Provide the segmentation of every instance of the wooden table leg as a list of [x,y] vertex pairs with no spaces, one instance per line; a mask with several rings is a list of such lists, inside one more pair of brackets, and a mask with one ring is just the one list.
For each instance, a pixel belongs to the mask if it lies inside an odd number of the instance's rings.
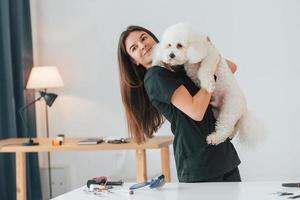
[[170,168],[170,161],[169,152],[169,148],[167,145],[166,147],[162,147],[161,150],[161,159],[162,173],[164,174],[166,182],[170,182],[171,181]]
[[27,190],[26,181],[26,153],[24,152],[16,152],[16,184],[17,200],[26,200],[27,198],[27,193],[26,188]]
[[136,177],[138,183],[143,182],[147,180],[147,166],[146,157],[146,153],[145,149],[137,149],[136,152],[137,170],[136,168],[137,172]]

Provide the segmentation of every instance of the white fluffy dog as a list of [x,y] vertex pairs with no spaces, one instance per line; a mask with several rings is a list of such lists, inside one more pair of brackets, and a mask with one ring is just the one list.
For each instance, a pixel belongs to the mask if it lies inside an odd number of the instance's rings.
[[[225,141],[228,137],[232,139],[238,130],[239,132],[239,139],[248,143],[253,141],[253,134],[258,134],[259,130],[255,119],[251,116],[247,110],[246,99],[231,71],[226,62],[220,55],[217,49],[209,42],[205,36],[201,35],[190,26],[183,23],[179,23],[167,28],[163,35],[162,40],[156,47],[154,51],[152,65],[179,65],[184,64],[185,70],[187,74],[196,85],[212,93],[213,91],[211,104],[215,107],[214,112],[217,120],[215,130],[215,132],[207,136],[207,143],[215,145]],[[214,74],[217,77],[215,82]]]

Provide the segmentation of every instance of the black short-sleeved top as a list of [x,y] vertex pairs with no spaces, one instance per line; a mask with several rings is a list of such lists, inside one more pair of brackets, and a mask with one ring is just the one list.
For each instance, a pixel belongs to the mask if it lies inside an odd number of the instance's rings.
[[216,146],[206,144],[206,137],[215,130],[215,121],[211,106],[208,107],[202,121],[195,121],[172,104],[171,99],[173,93],[179,86],[184,85],[191,95],[193,96],[200,90],[186,74],[184,70],[177,70],[173,72],[165,68],[158,66],[153,66],[147,70],[144,79],[144,86],[151,102],[156,109],[163,114],[166,119],[171,123],[171,130],[174,135],[174,139],[173,146],[178,178],[180,182],[191,182],[204,181],[207,179],[219,176],[234,169],[240,164],[240,160],[236,151],[229,139],[222,143]]

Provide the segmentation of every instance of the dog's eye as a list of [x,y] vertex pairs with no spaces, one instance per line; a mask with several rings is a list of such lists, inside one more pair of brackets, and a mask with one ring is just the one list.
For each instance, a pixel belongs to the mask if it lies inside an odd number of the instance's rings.
[[179,49],[183,47],[182,44],[178,43],[176,46],[176,48],[177,48]]
[[171,44],[168,44],[167,47],[171,47]]

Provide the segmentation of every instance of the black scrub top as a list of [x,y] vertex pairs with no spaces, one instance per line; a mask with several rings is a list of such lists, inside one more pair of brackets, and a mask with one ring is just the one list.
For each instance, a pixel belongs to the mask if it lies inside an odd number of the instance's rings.
[[154,107],[171,123],[171,130],[174,135],[174,139],[173,146],[178,178],[179,182],[193,182],[202,181],[222,175],[234,169],[240,164],[240,160],[236,151],[229,139],[222,143],[216,146],[206,144],[206,137],[214,131],[216,121],[213,115],[212,109],[210,105],[208,107],[202,121],[195,121],[172,104],[171,99],[173,93],[179,86],[184,85],[191,95],[193,96],[200,90],[186,74],[182,66],[174,72],[159,66],[153,66],[147,70],[144,79],[144,86],[148,95],[149,99]]

